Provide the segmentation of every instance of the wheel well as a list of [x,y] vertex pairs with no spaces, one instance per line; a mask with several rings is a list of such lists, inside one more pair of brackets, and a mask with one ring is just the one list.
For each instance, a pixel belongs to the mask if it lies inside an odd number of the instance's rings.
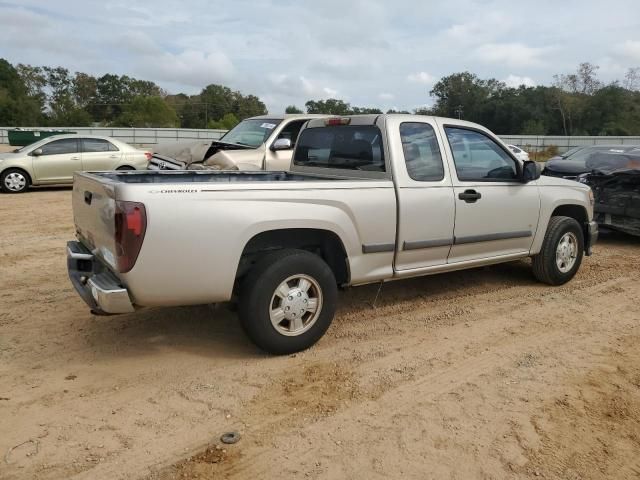
[[583,228],[588,221],[588,216],[585,208],[579,205],[561,205],[556,208],[553,212],[551,216],[564,216],[574,218]]
[[115,170],[135,170],[135,167],[128,165],[121,165]]
[[336,234],[330,231],[318,229],[282,229],[263,232],[256,235],[248,242],[243,251],[236,276],[236,280],[242,278],[265,253],[287,248],[294,248],[309,251],[320,256],[331,268],[339,285],[349,284],[349,271],[346,251],[342,242]]
[[33,183],[32,178],[29,173],[25,170],[21,168],[17,167],[10,167],[0,171],[0,178],[5,172],[13,170],[18,171],[24,174],[26,177],[30,185]]

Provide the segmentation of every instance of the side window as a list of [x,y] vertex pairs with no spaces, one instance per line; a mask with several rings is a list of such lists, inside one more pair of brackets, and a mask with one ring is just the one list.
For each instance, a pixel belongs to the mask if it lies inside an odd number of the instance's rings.
[[50,142],[46,144],[41,147],[42,151],[42,155],[54,155],[63,154],[78,153],[78,144],[77,139],[73,139],[63,139]]
[[89,153],[96,152],[101,152],[116,151],[117,149],[111,143],[107,141],[102,139],[84,138],[82,141],[83,148],[83,152]]
[[446,126],[445,130],[453,155],[458,179],[464,181],[517,180],[518,172],[515,161],[494,141],[483,133],[466,129]]
[[302,127],[307,120],[301,121],[293,121],[286,125],[279,134],[277,138],[282,140],[282,138],[291,140],[292,146],[296,143],[299,134]]
[[407,122],[400,125],[400,135],[402,143],[404,156],[408,173],[413,180],[422,181],[438,181],[444,179],[444,168],[441,154],[435,134],[434,130],[429,124],[413,122]]

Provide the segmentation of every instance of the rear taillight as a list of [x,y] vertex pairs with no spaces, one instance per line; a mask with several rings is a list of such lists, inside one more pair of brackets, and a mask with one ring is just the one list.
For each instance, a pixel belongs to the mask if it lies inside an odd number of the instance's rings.
[[152,159],[153,155],[151,152],[144,152],[145,156],[148,162],[149,161]]
[[117,268],[120,273],[125,273],[131,270],[135,264],[143,242],[146,230],[147,222],[145,206],[141,203],[124,201],[117,201],[115,213],[115,240],[116,246]]

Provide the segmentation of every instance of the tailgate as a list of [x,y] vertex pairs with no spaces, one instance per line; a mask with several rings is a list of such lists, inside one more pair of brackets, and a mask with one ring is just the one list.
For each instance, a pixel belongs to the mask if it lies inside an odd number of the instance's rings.
[[75,228],[78,238],[92,253],[106,262],[111,268],[116,269],[115,218],[114,220],[116,206],[115,187],[108,181],[89,174],[77,172],[74,177],[72,202]]

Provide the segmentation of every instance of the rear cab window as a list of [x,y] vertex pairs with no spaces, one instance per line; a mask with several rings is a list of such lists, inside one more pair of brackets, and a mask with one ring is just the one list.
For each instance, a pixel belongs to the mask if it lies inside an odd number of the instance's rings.
[[374,125],[340,125],[304,129],[299,136],[293,160],[293,165],[301,167],[317,167],[331,169],[350,170],[386,173],[385,160],[383,150],[382,136],[378,127]]

